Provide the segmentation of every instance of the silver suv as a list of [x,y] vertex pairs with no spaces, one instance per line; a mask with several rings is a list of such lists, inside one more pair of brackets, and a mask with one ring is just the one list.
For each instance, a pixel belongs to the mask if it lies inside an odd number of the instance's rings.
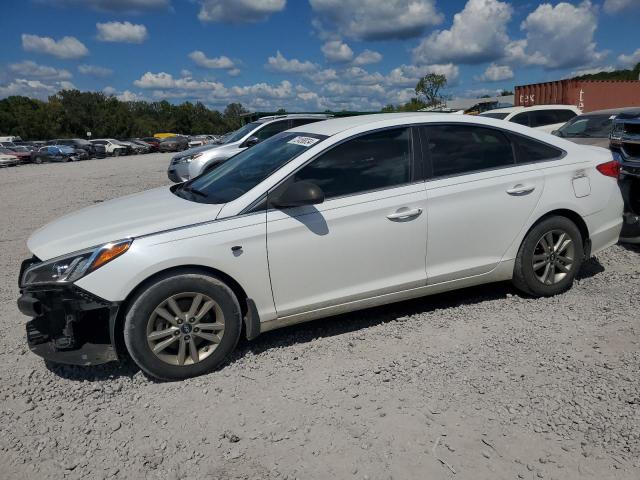
[[216,167],[225,161],[246,149],[283,131],[303,125],[329,119],[332,115],[322,114],[291,114],[285,115],[263,117],[242,127],[228,136],[222,144],[199,147],[179,153],[172,158],[168,170],[168,178],[174,182],[184,182]]

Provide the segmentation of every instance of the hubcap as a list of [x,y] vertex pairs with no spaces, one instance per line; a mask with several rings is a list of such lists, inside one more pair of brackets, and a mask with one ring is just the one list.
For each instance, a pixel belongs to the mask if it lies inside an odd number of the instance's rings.
[[220,306],[208,296],[200,293],[186,292],[168,297],[156,307],[149,318],[147,326],[147,339],[149,348],[159,359],[168,364],[181,366],[194,364],[203,360],[213,353],[223,338],[225,325],[225,320]]
[[537,243],[534,252],[532,263],[534,273],[539,281],[546,285],[552,285],[561,281],[570,273],[574,266],[575,252],[575,246],[568,233],[559,229],[555,229],[544,234]]

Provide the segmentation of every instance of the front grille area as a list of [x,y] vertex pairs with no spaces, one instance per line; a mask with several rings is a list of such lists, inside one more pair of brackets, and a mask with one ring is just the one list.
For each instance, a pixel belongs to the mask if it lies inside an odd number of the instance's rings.
[[624,127],[624,131],[625,133],[634,134],[640,134],[640,123],[625,123]]
[[636,143],[628,143],[624,142],[622,147],[624,151],[625,155],[625,156],[633,158],[640,158],[640,144]]

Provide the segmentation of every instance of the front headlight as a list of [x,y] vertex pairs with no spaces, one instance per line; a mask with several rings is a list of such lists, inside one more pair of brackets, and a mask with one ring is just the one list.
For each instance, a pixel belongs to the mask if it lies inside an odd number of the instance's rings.
[[126,252],[129,248],[133,240],[128,239],[81,251],[34,265],[24,271],[21,284],[27,286],[46,284],[71,284]]
[[175,159],[174,162],[175,165],[180,164],[191,163],[192,160],[194,160],[202,155],[202,153],[195,153],[197,154],[186,156],[185,156]]

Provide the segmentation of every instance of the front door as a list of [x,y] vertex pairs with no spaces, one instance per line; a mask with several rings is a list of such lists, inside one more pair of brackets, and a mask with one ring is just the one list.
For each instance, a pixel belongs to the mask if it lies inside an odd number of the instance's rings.
[[290,181],[308,180],[321,187],[325,194],[325,202],[315,206],[269,210],[267,214],[267,243],[269,266],[275,304],[279,318],[419,286],[426,285],[425,257],[426,253],[426,194],[419,167],[414,161],[412,133],[411,128],[395,128],[365,135],[346,141],[320,156],[294,174]]

